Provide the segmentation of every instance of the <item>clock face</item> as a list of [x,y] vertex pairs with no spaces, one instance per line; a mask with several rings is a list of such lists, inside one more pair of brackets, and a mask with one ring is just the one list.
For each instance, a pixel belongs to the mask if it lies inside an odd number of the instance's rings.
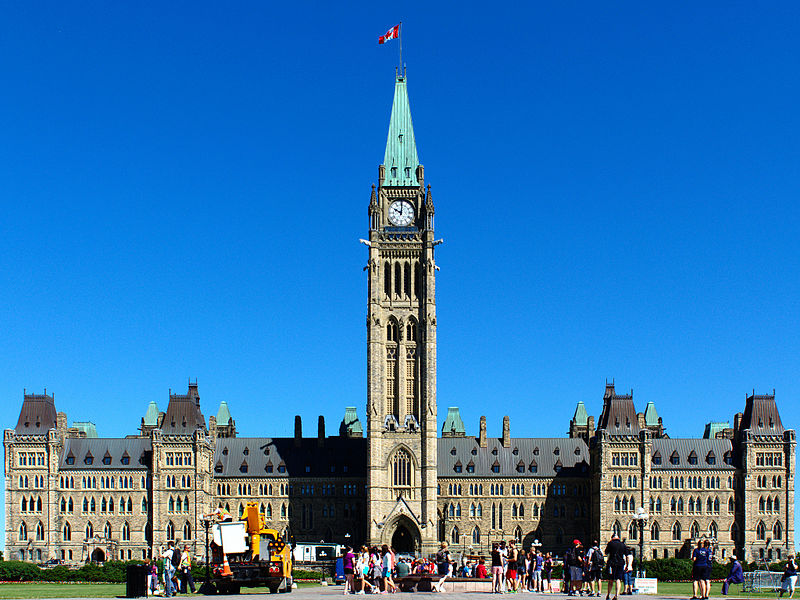
[[405,200],[397,200],[390,205],[389,210],[389,221],[396,226],[407,226],[414,220],[414,210],[412,204]]

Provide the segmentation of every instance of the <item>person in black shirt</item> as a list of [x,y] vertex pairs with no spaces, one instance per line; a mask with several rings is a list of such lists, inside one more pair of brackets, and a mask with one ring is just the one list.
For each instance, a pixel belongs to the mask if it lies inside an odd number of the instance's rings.
[[609,599],[613,582],[615,591],[613,600],[617,600],[620,590],[621,582],[624,578],[625,560],[627,550],[625,545],[621,541],[618,535],[614,534],[605,549],[605,553],[607,568],[607,591],[606,600],[610,600]]

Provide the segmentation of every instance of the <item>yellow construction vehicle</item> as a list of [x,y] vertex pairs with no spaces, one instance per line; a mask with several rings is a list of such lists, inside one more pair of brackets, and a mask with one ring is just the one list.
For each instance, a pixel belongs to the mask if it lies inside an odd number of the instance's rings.
[[242,586],[251,587],[266,586],[272,593],[292,591],[292,550],[287,540],[281,539],[279,532],[265,527],[264,520],[255,502],[248,502],[241,520],[235,521],[229,515],[217,511],[206,517],[214,521],[211,527],[213,541],[211,545],[212,555],[211,564],[213,575],[212,581],[218,592],[224,594],[237,594]]

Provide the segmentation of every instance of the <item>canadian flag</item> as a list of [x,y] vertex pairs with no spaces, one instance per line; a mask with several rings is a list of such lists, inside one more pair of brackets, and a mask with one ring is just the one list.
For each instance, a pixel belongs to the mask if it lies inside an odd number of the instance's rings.
[[400,30],[400,25],[398,24],[393,27],[389,30],[384,35],[379,37],[379,44],[383,44],[387,41],[398,38]]

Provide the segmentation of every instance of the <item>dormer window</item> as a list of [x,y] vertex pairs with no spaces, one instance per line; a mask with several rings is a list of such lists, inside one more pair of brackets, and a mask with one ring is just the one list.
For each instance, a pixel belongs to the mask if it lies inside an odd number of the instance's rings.
[[457,473],[462,473],[462,464],[459,460],[454,466],[454,472]]
[[453,447],[450,452],[451,455],[455,456],[457,452],[455,447]]
[[285,473],[286,471],[286,467],[284,463],[280,463],[278,467],[278,472],[281,473]]
[[411,168],[406,166],[405,171],[406,178],[410,178],[411,176]]
[[225,446],[222,451],[222,454],[227,456],[228,454],[228,448],[229,447]]
[[678,465],[679,463],[679,456],[676,450],[671,454],[670,459],[670,463],[673,465]]
[[563,466],[560,460],[559,460],[555,463],[554,467],[554,471],[557,473],[559,473],[561,471]]
[[554,455],[558,456],[560,453],[560,449],[557,447],[556,447],[553,452]]
[[391,167],[391,177],[393,178],[397,178],[397,167]]
[[274,469],[272,462],[270,461],[271,462],[267,462],[265,466],[265,471],[268,473],[272,473]]
[[537,461],[532,461],[529,466],[529,472],[532,473],[537,473],[538,471],[538,466],[536,462]]
[[221,462],[217,462],[214,469],[216,473],[222,473],[223,469],[223,466]]
[[492,454],[495,456],[499,455],[498,454],[498,448],[496,447],[494,447],[492,451]]
[[245,456],[249,455],[249,448],[247,447],[245,447],[243,451],[243,453]]
[[523,462],[521,460],[517,465],[517,472],[520,473],[524,473],[525,471],[525,467]]
[[492,472],[495,473],[499,473],[500,471],[500,465],[498,461],[496,460],[493,464],[491,468]]
[[66,464],[69,465],[74,465],[74,456],[68,456],[66,459]]
[[477,447],[474,447],[471,452],[472,455],[475,456],[477,455],[478,451]]
[[517,455],[519,454],[519,451],[517,447],[514,447],[513,451],[512,449],[512,454],[516,456]]
[[534,448],[533,453],[534,455],[538,455],[539,454],[539,450],[538,446]]
[[110,465],[111,463],[111,458],[110,456],[106,456],[102,459],[102,463],[105,465]]
[[706,461],[709,465],[715,465],[716,463],[716,457],[712,450],[707,454]]
[[724,455],[723,460],[725,464],[732,465],[733,461],[732,452],[728,451],[726,451]]
[[467,466],[467,472],[470,473],[474,473],[475,471],[475,467],[474,462],[470,461]]
[[248,471],[248,465],[246,461],[242,461],[244,462],[240,465],[240,472],[245,473],[249,472]]
[[92,465],[93,463],[93,457],[91,454],[87,454],[84,460],[84,463],[87,465]]
[[121,464],[124,465],[129,465],[130,459],[130,457],[128,456],[123,456],[121,459]]
[[690,454],[688,458],[688,461],[690,465],[697,465],[698,463],[698,458],[696,452],[693,450]]

